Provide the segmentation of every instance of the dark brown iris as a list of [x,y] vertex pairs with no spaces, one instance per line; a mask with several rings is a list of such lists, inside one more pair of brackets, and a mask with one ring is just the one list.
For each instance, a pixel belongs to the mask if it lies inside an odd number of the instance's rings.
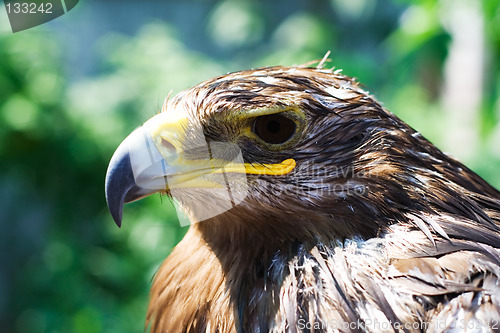
[[280,144],[285,142],[289,140],[294,134],[296,130],[296,123],[292,120],[284,116],[277,114],[269,115],[262,116],[255,118],[253,126],[253,132],[261,139],[265,142],[271,144]]

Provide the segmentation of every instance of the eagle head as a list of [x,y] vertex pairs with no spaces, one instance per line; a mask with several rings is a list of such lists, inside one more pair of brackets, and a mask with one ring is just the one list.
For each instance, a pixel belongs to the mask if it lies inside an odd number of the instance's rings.
[[[500,194],[465,166],[443,153],[413,129],[383,107],[353,79],[333,70],[299,67],[270,67],[232,73],[206,81],[166,101],[161,111],[127,137],[113,155],[106,176],[106,196],[109,209],[116,223],[121,225],[123,204],[159,192],[172,197],[187,214],[190,230],[159,271],[153,287],[150,315],[159,331],[180,327],[223,332],[239,327],[248,331],[285,331],[303,317],[309,322],[333,319],[347,321],[383,314],[387,320],[416,320],[444,299],[420,298],[424,293],[438,295],[469,292],[471,287],[456,287],[471,280],[480,264],[470,264],[458,283],[458,275],[449,278],[459,284],[421,286],[426,277],[413,276],[412,284],[396,284],[399,278],[411,275],[411,267],[437,267],[421,261],[394,261],[449,254],[473,249],[497,258],[490,270],[498,269],[499,248]],[[446,266],[456,259],[437,265],[444,268],[440,277],[459,268]],[[357,242],[354,250],[342,252],[348,240]],[[185,309],[178,316],[175,309]]]
[[[431,208],[418,202],[436,187],[444,185],[439,196],[432,195],[425,200],[448,200],[455,195],[446,183],[454,180],[477,192],[485,188],[491,192],[491,188],[462,165],[446,156],[417,132],[384,108],[352,79],[333,70],[293,67],[272,67],[233,73],[206,81],[166,102],[161,112],[131,134],[119,147],[111,160],[106,179],[106,195],[111,213],[117,224],[121,225],[123,204],[157,192],[165,193],[176,199],[188,215],[191,223],[218,217],[228,220],[227,228],[244,228],[284,240],[299,234],[314,236],[319,230],[336,238],[376,236],[383,227],[400,220],[401,214]],[[436,173],[443,174],[447,179],[436,179]]]

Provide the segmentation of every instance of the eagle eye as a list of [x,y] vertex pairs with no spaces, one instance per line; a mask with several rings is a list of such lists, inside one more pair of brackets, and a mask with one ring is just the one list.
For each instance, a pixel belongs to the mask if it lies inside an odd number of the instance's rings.
[[281,144],[287,142],[295,134],[297,126],[293,120],[282,115],[276,114],[270,114],[272,115],[267,115],[256,117],[253,123],[252,131],[257,135],[260,139],[269,144]]

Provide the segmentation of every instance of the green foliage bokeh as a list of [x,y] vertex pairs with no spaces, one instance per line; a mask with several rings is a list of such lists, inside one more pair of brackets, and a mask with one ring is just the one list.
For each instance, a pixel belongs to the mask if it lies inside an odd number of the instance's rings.
[[[191,36],[167,19],[155,18],[145,21],[132,33],[109,29],[101,34],[79,58],[93,57],[95,63],[92,69],[74,76],[69,73],[80,64],[67,61],[68,40],[55,32],[71,25],[71,14],[76,21],[98,7],[92,2],[82,3],[58,22],[16,34],[0,34],[0,225],[1,229],[0,326],[7,332],[137,332],[143,330],[149,288],[154,271],[187,230],[180,227],[171,203],[157,195],[126,206],[123,228],[117,228],[108,214],[104,197],[104,178],[108,162],[114,150],[125,136],[159,110],[164,98],[171,92],[176,93],[206,79],[235,70],[271,65],[294,65],[321,58],[330,49],[332,65],[357,78],[389,108],[439,146],[447,133],[447,124],[452,114],[444,112],[439,99],[444,66],[451,38],[441,21],[442,1],[427,0],[413,1],[292,1],[288,7],[252,1],[214,1],[210,3],[192,0],[178,13],[196,27]],[[500,9],[494,0],[483,0],[481,5],[488,62],[481,106],[477,112],[479,145],[477,151],[465,162],[496,187],[500,188],[500,153],[498,147],[500,136],[500,68],[497,60],[500,54]],[[197,7],[203,19],[195,20],[190,16],[189,5]],[[89,26],[100,23],[88,21]]]

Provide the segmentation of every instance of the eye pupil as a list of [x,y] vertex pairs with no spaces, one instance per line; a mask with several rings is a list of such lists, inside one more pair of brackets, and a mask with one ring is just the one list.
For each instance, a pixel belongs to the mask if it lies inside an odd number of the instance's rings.
[[280,144],[285,142],[289,140],[294,134],[296,130],[296,123],[292,120],[284,116],[280,115],[268,115],[255,118],[253,126],[253,132],[265,142],[271,144]]
[[268,122],[267,126],[267,130],[271,133],[275,134],[279,132],[281,127],[280,123],[279,122],[275,120],[272,120]]

